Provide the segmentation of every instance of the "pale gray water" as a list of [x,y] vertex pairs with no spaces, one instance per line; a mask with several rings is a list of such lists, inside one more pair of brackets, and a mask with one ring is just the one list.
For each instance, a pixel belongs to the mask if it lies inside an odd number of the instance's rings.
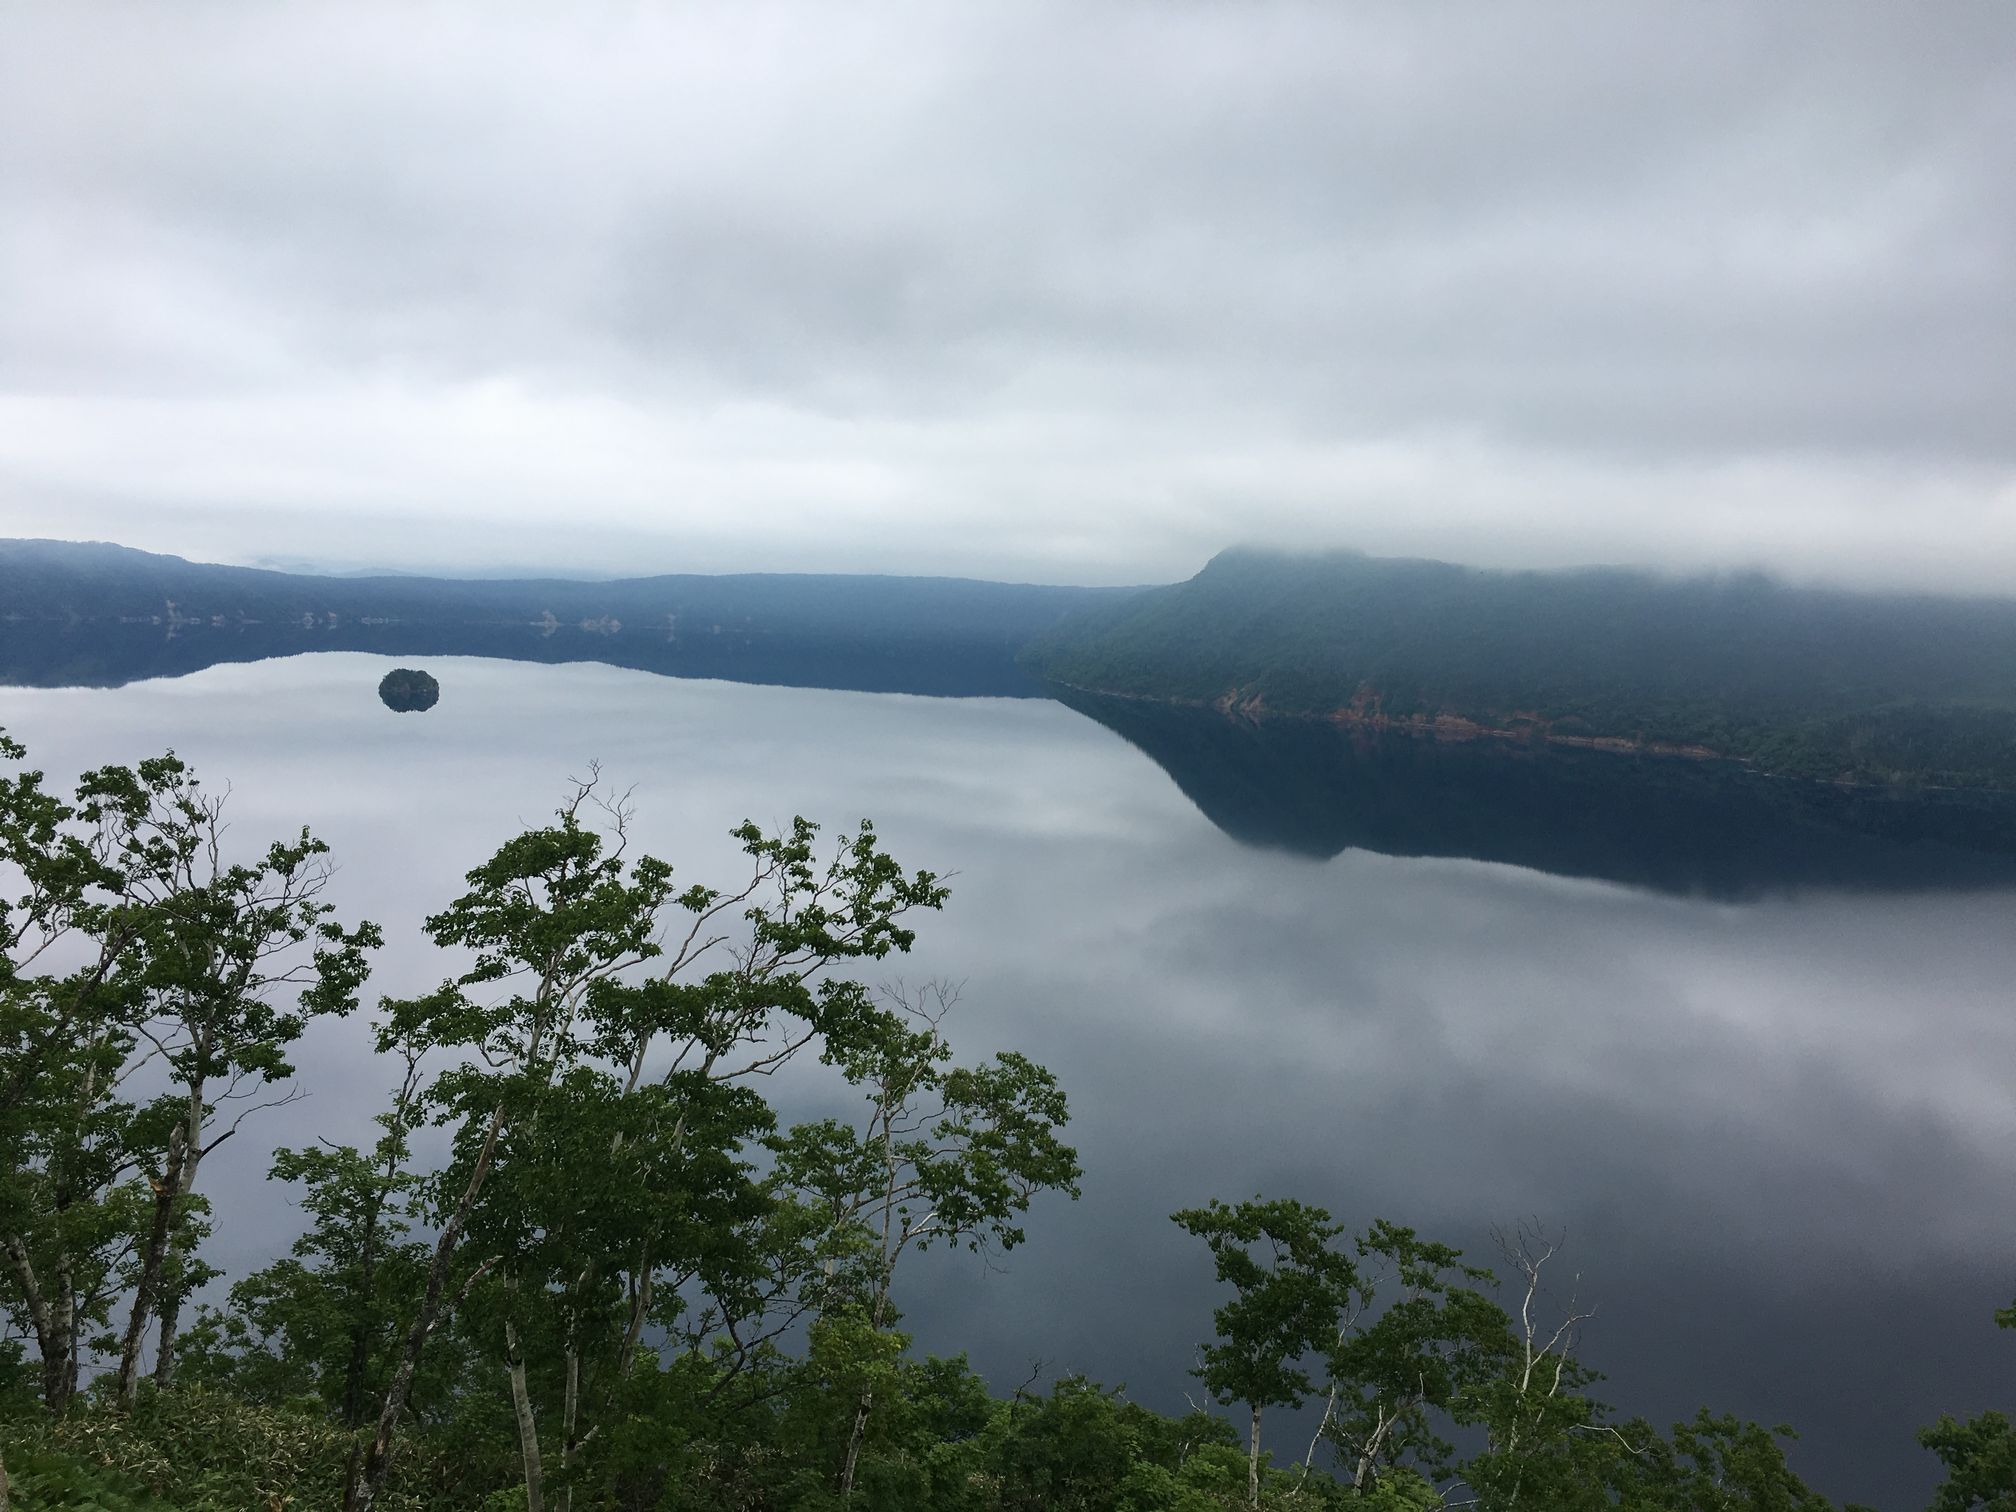
[[[1620,1407],[1669,1420],[1704,1404],[1803,1429],[1794,1463],[1829,1494],[1898,1506],[1921,1504],[1932,1468],[1911,1434],[1937,1413],[2000,1406],[2015,1343],[1989,1320],[2015,1293],[2016,894],[1787,892],[1746,903],[1710,902],[1475,862],[1345,853],[1327,862],[1242,847],[1219,832],[1134,748],[1063,706],[1036,700],[945,700],[677,681],[603,667],[434,659],[443,698],[428,714],[395,716],[376,701],[384,659],[335,654],[237,666],[112,690],[0,690],[0,720],[53,775],[175,747],[213,784],[232,783],[233,834],[250,844],[308,821],[337,851],[339,905],[388,926],[377,990],[415,991],[440,975],[417,926],[518,823],[537,821],[591,759],[636,793],[641,841],[693,881],[733,877],[733,823],[873,818],[899,860],[957,874],[948,912],[928,920],[904,975],[966,983],[953,1034],[968,1054],[1015,1047],[1056,1070],[1072,1096],[1086,1192],[1033,1213],[1029,1244],[989,1271],[964,1258],[926,1258],[901,1284],[922,1345],[965,1348],[1002,1389],[1044,1367],[1086,1370],[1157,1406],[1177,1407],[1214,1298],[1202,1252],[1165,1220],[1173,1207],[1260,1191],[1321,1201],[1355,1225],[1386,1215],[1484,1253],[1486,1227],[1531,1214],[1567,1231],[1584,1298],[1601,1304],[1585,1348]],[[259,1180],[272,1143],[366,1138],[384,1076],[355,1022],[321,1031],[301,1059],[308,1098],[224,1147],[204,1175],[220,1214],[214,1259],[236,1274],[285,1247],[298,1225],[285,1191]],[[783,1095],[818,1096],[801,1077]]]

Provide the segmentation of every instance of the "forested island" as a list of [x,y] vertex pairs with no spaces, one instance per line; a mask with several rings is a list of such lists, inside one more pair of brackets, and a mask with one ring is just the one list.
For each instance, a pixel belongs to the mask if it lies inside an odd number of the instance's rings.
[[378,690],[381,701],[394,712],[425,712],[438,702],[440,690],[437,679],[423,669],[395,668],[381,679]]
[[1219,554],[1193,579],[1092,608],[1033,640],[1024,657],[1044,678],[1086,693],[1214,708],[1237,718],[1318,718],[1354,731],[1738,760],[1767,773],[1832,781],[2016,788],[2016,601],[1792,587],[1757,574],[1676,577],[1616,569],[1511,572],[1346,553],[1295,555],[1243,550]]
[[[61,793],[2,735],[0,742],[0,1488],[9,1512],[420,1509],[821,1509],[1132,1512],[1315,1507],[1824,1512],[1777,1431],[1711,1411],[1663,1428],[1609,1405],[1633,1384],[1599,1382],[1584,1349],[1590,1309],[1548,1281],[1574,1262],[1540,1225],[1510,1227],[1494,1255],[1467,1256],[1402,1224],[1265,1195],[1199,1202],[1172,1215],[1221,1302],[1168,1348],[1171,1373],[1196,1376],[1197,1407],[1172,1418],[1082,1377],[989,1386],[958,1357],[919,1357],[901,1327],[906,1283],[924,1250],[1013,1250],[1031,1206],[1076,1197],[1081,1175],[1060,1078],[1013,1051],[964,1061],[947,1026],[955,991],[871,987],[949,895],[941,877],[899,865],[872,827],[738,826],[739,872],[697,884],[630,844],[635,816],[595,775],[567,787],[552,818],[505,839],[423,925],[442,961],[439,983],[374,981],[379,924],[340,917],[325,895],[336,857],[305,827],[260,848],[229,838],[224,803],[173,755],[91,771]],[[366,1003],[385,1081],[374,1143],[272,1149],[269,1177],[304,1217],[292,1252],[244,1274],[221,1275],[202,1165],[225,1138],[253,1139],[309,1027]],[[2009,1508],[2016,1433],[1999,1412],[1920,1431],[1947,1473],[1935,1512]],[[787,1124],[771,1096],[783,1065],[820,1075],[854,1115]],[[415,1153],[435,1127],[449,1135],[441,1163]]]

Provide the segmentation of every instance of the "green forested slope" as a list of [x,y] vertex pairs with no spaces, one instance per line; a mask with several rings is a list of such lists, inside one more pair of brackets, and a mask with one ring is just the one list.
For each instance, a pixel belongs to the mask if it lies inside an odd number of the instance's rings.
[[1786,586],[1756,574],[1684,578],[1613,569],[1515,573],[1351,554],[1296,556],[1235,550],[1220,555],[1192,580],[1095,608],[1034,641],[1026,657],[1042,676],[1074,687],[1175,702],[1226,702],[1254,712],[1327,716],[1375,724],[1447,717],[1532,735],[1700,746],[1788,775],[2016,787],[2016,601],[1870,594]]

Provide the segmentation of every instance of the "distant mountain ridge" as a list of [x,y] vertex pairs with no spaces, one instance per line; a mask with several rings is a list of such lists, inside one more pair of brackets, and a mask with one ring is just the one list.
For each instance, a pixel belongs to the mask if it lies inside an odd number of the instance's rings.
[[592,660],[677,676],[945,696],[1041,696],[1046,686],[1217,711],[1233,719],[1319,718],[1347,732],[1730,758],[1769,774],[1843,781],[2016,789],[2016,602],[1791,587],[1755,574],[1678,578],[1622,569],[1501,572],[1420,560],[1228,550],[1187,582],[1147,589],[1071,588],[958,579],[811,574],[673,575],[611,580],[320,576],[199,563],[104,543],[0,540],[0,683],[99,686],[323,649],[409,656],[476,655],[548,662]]
[[331,650],[440,655],[471,654],[544,661],[593,660],[682,675],[882,691],[1035,696],[1041,692],[1016,660],[1025,643],[1072,613],[1122,598],[1134,590],[995,583],[967,579],[827,574],[668,575],[616,580],[317,576],[201,563],[107,544],[0,539],[0,680],[38,684],[108,684],[191,671],[213,663]]
[[1016,584],[957,578],[830,574],[675,574],[613,579],[314,575],[194,562],[107,543],[0,539],[0,617],[126,619],[165,614],[170,598],[183,619],[328,615],[465,623],[470,617],[539,620],[549,612],[559,619],[661,618],[667,613],[787,614],[798,621],[820,621],[839,608],[868,615],[863,625],[895,625],[938,611],[957,615],[956,628],[976,633],[1026,634],[1073,609],[1126,596],[1134,590]]
[[2016,600],[1861,593],[1789,586],[1755,574],[1677,579],[1634,570],[1498,571],[1350,553],[1298,555],[1235,549],[1218,555],[1193,579],[1090,609],[1032,640],[1024,659],[1048,681],[1109,696],[1208,706],[1239,717],[1312,716],[1352,729],[1456,740],[1486,739],[1728,757],[1770,773],[1843,781],[2016,788]]

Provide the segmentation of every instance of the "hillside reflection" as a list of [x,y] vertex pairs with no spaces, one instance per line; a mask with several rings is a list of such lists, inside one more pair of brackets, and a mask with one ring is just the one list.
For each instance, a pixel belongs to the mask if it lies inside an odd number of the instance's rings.
[[1368,736],[1313,719],[1246,720],[1217,713],[1054,690],[1061,701],[1122,737],[1159,765],[1214,826],[1241,843],[1326,859],[1352,848],[1395,856],[1468,858],[1679,893],[1739,900],[1802,887],[1886,892],[2016,885],[2016,796],[1985,794],[1912,794],[1763,778],[1731,764],[1559,749],[1528,750],[1497,743],[1454,744],[1401,736]]
[[1254,720],[1044,687],[1015,665],[1012,646],[984,639],[902,640],[742,631],[683,639],[520,625],[182,626],[80,622],[69,625],[0,622],[0,685],[108,688],[215,667],[339,650],[393,658],[466,656],[544,664],[595,662],[674,678],[941,697],[1040,697],[1047,693],[1121,737],[1161,767],[1210,823],[1242,844],[1325,859],[1353,849],[1395,856],[1466,858],[1689,895],[1738,901],[1796,889],[1890,892],[2016,887],[2016,795],[1889,792],[1769,779],[1728,764],[1355,734],[1318,720]]
[[306,628],[293,624],[186,624],[170,632],[155,624],[81,621],[70,624],[0,621],[0,684],[34,687],[119,686],[148,679],[189,675],[214,665],[253,662],[320,652],[353,652],[402,658],[468,656],[537,663],[594,662],[662,675],[768,685],[958,697],[980,696],[1039,697],[1043,690],[1015,664],[1015,646],[994,637],[952,633],[933,639],[840,632],[816,635],[728,627],[722,633],[671,637],[661,631],[604,629],[561,624],[344,624]]

